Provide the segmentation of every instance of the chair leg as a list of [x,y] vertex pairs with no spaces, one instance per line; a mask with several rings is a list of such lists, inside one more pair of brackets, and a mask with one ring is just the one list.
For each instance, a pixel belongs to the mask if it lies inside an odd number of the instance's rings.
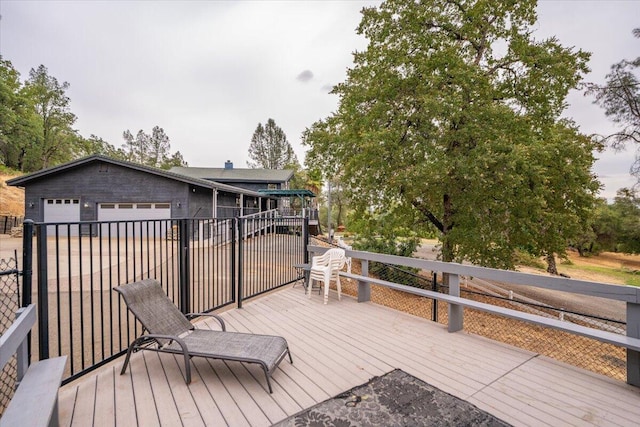
[[336,284],[338,295],[338,300],[341,300],[341,284],[339,276],[337,276],[336,280]]
[[325,278],[324,283],[324,304],[326,305],[328,302],[329,289],[329,285],[330,281],[329,280]]
[[136,343],[138,343],[136,339],[129,347],[125,359],[120,375],[123,375],[126,371],[126,369],[130,361],[130,358]]

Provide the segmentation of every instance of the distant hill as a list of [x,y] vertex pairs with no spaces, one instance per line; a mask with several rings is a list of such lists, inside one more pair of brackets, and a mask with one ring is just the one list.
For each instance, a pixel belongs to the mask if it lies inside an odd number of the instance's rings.
[[24,189],[20,188],[7,186],[6,181],[20,175],[12,175],[0,172],[0,215],[13,216],[24,216],[25,212],[24,207]]

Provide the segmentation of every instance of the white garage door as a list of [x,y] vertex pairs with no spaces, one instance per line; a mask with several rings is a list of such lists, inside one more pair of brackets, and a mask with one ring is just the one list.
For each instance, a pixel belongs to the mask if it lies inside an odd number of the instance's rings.
[[159,220],[167,220],[171,218],[171,207],[169,203],[159,203],[150,202],[146,203],[100,203],[98,206],[98,221],[127,221],[117,224],[113,224],[109,227],[103,227],[103,235],[110,231],[112,236],[145,236],[148,234],[154,234],[158,236],[172,225],[167,221],[156,221]]
[[[80,221],[80,206],[79,199],[45,199],[44,204],[44,222],[49,223],[75,223]],[[78,235],[78,225],[61,225],[59,226],[51,226],[47,227],[48,234],[55,234],[57,229],[57,234],[62,236],[71,235]]]

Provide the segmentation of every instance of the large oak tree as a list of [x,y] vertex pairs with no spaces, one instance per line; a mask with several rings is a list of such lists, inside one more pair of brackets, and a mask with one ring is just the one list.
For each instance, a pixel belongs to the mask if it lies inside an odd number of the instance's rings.
[[540,256],[563,252],[568,238],[579,230],[600,186],[590,171],[595,143],[578,132],[572,122],[559,120],[569,90],[576,87],[587,69],[588,54],[561,46],[555,38],[537,41],[531,32],[536,20],[536,1],[483,1],[447,0],[415,1],[389,0],[377,7],[365,8],[357,31],[369,40],[367,49],[354,54],[354,67],[348,70],[346,80],[332,91],[340,97],[337,112],[306,129],[304,141],[310,148],[306,162],[320,167],[328,177],[338,173],[361,220],[384,218],[385,227],[415,231],[435,226],[441,239],[443,261],[466,259],[487,266],[512,267],[514,250],[523,249]]

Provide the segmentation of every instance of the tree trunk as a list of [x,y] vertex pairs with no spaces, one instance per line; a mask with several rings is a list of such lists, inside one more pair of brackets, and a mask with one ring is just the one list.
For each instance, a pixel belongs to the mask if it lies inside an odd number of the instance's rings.
[[443,197],[443,206],[442,235],[442,262],[452,262],[455,256],[454,251],[454,247],[447,235],[449,230],[452,228],[452,224],[453,210],[451,201],[449,196],[446,193]]
[[546,256],[546,260],[548,265],[547,268],[547,272],[553,275],[559,275],[558,271],[557,270],[556,262],[555,258],[554,253],[548,253]]

